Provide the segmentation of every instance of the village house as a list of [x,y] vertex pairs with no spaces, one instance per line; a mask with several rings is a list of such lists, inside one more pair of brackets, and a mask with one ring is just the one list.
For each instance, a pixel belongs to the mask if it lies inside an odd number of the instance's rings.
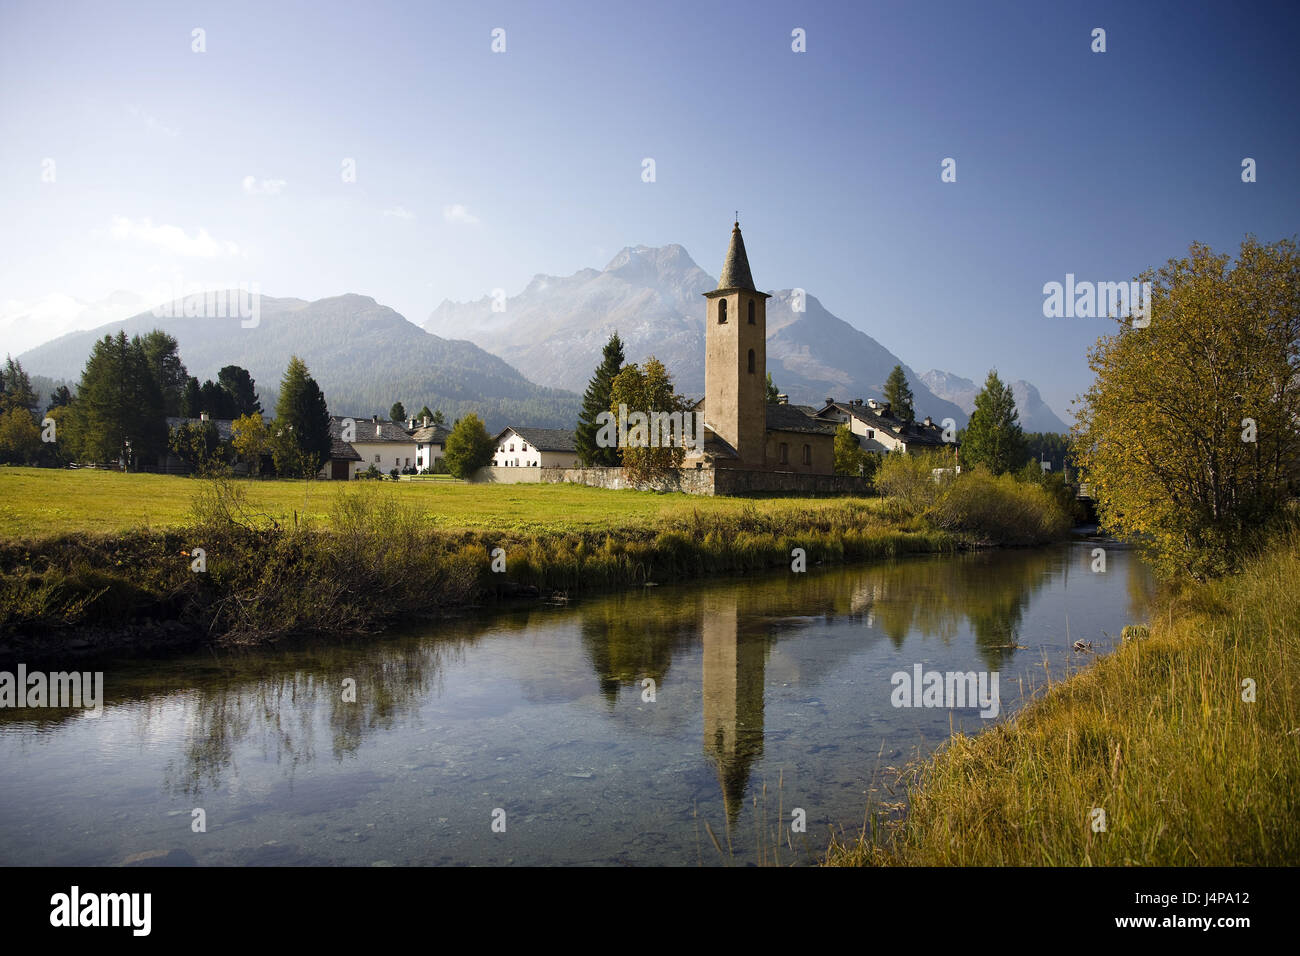
[[445,456],[445,445],[450,432],[444,426],[431,424],[426,415],[418,426],[413,418],[409,420],[407,430],[416,444],[415,470],[417,474],[427,474],[432,472],[437,462]]
[[956,447],[956,441],[947,442],[943,441],[943,428],[928,416],[922,421],[907,422],[895,417],[889,403],[873,399],[839,402],[827,397],[825,404],[814,413],[820,418],[848,425],[863,449],[872,452],[885,452],[900,451],[910,453]]
[[344,480],[355,478],[358,473],[367,471],[372,465],[383,474],[414,467],[417,455],[419,442],[400,425],[390,421],[381,420],[376,416],[356,419],[331,415],[330,422],[331,452],[329,460],[319,474],[321,478]]
[[573,432],[559,429],[527,428],[507,427],[495,437],[497,448],[491,465],[499,467],[580,468]]
[[[204,412],[197,418],[191,418],[172,416],[165,418],[169,435],[175,432],[180,426],[212,423],[216,428],[218,440],[223,443],[229,443],[232,436],[233,419],[211,419],[208,413]],[[190,474],[193,470],[191,464],[181,459],[169,446],[166,451],[160,454],[158,460],[158,471],[165,474]],[[239,461],[234,467],[235,474],[246,474],[249,466]]]

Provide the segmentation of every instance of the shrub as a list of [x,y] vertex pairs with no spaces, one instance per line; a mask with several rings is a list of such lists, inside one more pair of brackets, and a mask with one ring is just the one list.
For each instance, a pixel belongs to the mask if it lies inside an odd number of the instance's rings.
[[944,467],[948,460],[935,453],[908,454],[900,452],[893,452],[884,456],[875,475],[874,482],[876,490],[882,495],[893,499],[899,509],[908,514],[918,514],[933,505],[938,499],[942,491],[942,485],[935,477],[933,469]]
[[950,482],[926,515],[935,527],[946,531],[970,534],[981,543],[1012,545],[1026,545],[1046,542],[1063,534],[1070,527],[1070,519],[1057,498],[1039,484],[1019,481],[1009,474],[994,477],[981,466]]

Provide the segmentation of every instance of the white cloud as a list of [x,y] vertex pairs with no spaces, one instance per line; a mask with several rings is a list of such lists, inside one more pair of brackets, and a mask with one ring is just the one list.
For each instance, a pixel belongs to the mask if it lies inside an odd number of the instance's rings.
[[244,192],[250,195],[279,195],[282,189],[286,184],[286,180],[272,179],[260,181],[250,174],[243,179],[242,184]]
[[443,207],[443,214],[444,220],[449,223],[460,224],[475,224],[479,222],[478,218],[471,214],[464,204],[453,204]]
[[209,235],[206,229],[200,228],[192,239],[181,227],[169,225],[154,225],[149,217],[136,221],[126,217],[114,216],[111,231],[112,238],[119,240],[132,240],[153,245],[165,252],[181,256],[207,258],[242,255],[237,243],[218,240]]
[[154,304],[138,293],[120,290],[101,300],[89,301],[62,293],[51,293],[35,299],[23,300],[12,299],[0,302],[0,342],[4,351],[14,355],[70,332],[92,329],[107,323],[128,318],[149,310]]
[[386,209],[381,213],[385,216],[389,216],[407,220],[411,220],[415,218],[415,214],[401,205]]

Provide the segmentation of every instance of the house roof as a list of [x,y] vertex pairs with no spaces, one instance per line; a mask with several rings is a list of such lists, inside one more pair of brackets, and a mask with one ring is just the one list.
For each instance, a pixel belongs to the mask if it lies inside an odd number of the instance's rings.
[[817,411],[807,406],[771,403],[766,405],[766,429],[771,430],[788,431],[815,434],[834,435],[837,426],[835,422],[828,421],[816,417]]
[[822,416],[832,408],[849,415],[869,425],[874,429],[885,431],[895,438],[908,444],[941,446],[945,444],[942,437],[943,430],[941,425],[933,423],[928,426],[922,421],[905,422],[890,414],[886,414],[865,404],[857,404],[842,402],[831,402],[817,412]]
[[703,453],[714,458],[739,459],[739,454],[732,445],[719,436],[711,429],[706,427],[704,430]]
[[[225,419],[209,419],[209,423],[216,426],[220,440],[225,441],[231,439],[233,420]],[[199,418],[192,418],[169,416],[165,419],[168,427],[173,430],[184,424],[202,424],[203,420]]]
[[417,428],[410,434],[411,439],[419,443],[444,444],[450,432],[446,427],[435,425],[430,425]]
[[729,247],[716,291],[735,289],[756,292],[743,240],[738,222],[733,227]]
[[500,432],[496,437],[497,442],[507,433],[511,431],[520,436],[526,443],[543,452],[576,452],[576,446],[573,432],[562,429],[550,429],[526,427],[508,427]]
[[332,438],[331,443],[330,460],[362,461],[362,458],[352,445],[339,439]]
[[[376,421],[371,418],[352,418],[356,429],[351,441],[362,443],[382,443],[387,442],[411,444],[417,441],[399,425],[390,421]],[[330,416],[330,434],[332,439],[342,440],[344,423],[348,419],[342,416]]]

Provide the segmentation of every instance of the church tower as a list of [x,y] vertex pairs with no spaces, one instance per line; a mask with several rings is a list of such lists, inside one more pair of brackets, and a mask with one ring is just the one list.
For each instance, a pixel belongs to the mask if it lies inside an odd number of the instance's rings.
[[763,468],[765,463],[767,393],[765,343],[765,313],[767,294],[755,290],[739,225],[736,221],[717,289],[707,293],[706,330],[705,419],[708,426],[738,452],[740,468]]

